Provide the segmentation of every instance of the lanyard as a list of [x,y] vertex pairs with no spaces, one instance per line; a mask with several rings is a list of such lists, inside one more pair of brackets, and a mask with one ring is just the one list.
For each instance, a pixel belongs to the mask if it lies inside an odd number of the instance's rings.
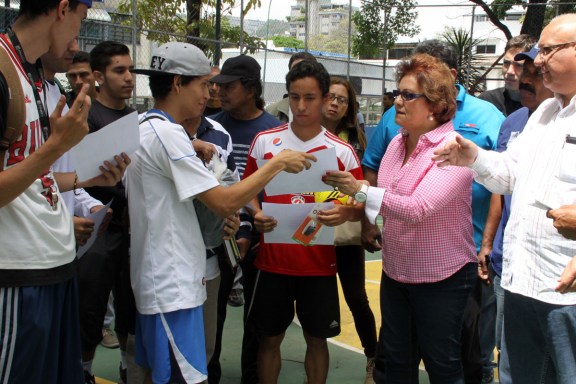
[[[22,47],[17,37],[11,28],[8,28],[7,34],[14,48],[25,71],[33,90],[42,129],[42,134],[45,142],[47,140],[50,134],[50,121],[47,109],[46,92],[44,85],[43,71],[40,58],[37,60],[35,65],[33,65],[27,61]],[[40,96],[38,89],[38,85],[43,88],[44,100],[43,102]]]

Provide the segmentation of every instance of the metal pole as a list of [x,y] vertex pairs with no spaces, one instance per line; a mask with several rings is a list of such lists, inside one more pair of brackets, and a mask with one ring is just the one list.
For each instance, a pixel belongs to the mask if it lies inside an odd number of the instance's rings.
[[272,1],[273,0],[269,0],[269,6],[267,14],[266,38],[266,42],[264,58],[263,70],[262,85],[262,94],[264,95],[266,84],[266,78],[267,60],[268,46],[269,32],[270,12]]
[[465,86],[467,90],[468,91],[469,91],[470,85],[471,67],[472,53],[472,47],[474,39],[474,35],[473,34],[474,30],[475,16],[475,10],[476,6],[473,6],[472,13],[472,17],[470,35],[470,43],[468,49],[467,71],[466,72],[466,82]]
[[[132,0],[132,26],[133,24],[132,31],[132,57],[134,58],[134,62],[138,60],[137,51],[137,37],[139,32],[137,24],[137,18],[136,14],[137,10],[137,4],[136,0]],[[132,103],[135,110],[137,106],[137,97],[136,99],[137,91],[137,81],[135,81],[134,84],[132,96]],[[137,63],[134,64],[138,67]]]
[[351,53],[352,23],[352,0],[349,0],[348,25],[348,32],[347,49],[347,53],[348,57],[347,62],[347,80],[350,80],[350,67]]
[[[382,88],[382,98],[386,91],[386,73],[387,51],[387,28],[388,20],[391,10],[386,6],[384,9],[384,22],[383,53],[383,65]],[[384,104],[382,101],[381,112],[384,113]]]
[[241,5],[240,24],[240,35],[239,42],[240,54],[244,53],[243,52],[243,46],[244,44],[243,40],[243,35],[244,27],[243,29],[244,21],[244,0],[241,0]]
[[304,50],[307,51],[308,51],[309,26],[309,0],[306,0],[305,3],[305,31]]
[[213,65],[219,67],[220,60],[221,56],[221,0],[216,0],[216,9],[215,32],[215,40],[216,40],[214,52],[214,60]]

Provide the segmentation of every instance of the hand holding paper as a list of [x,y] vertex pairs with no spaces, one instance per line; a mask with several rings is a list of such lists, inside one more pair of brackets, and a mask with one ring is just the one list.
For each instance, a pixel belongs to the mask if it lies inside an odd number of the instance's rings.
[[566,205],[556,209],[548,210],[546,214],[548,218],[553,219],[553,224],[560,234],[566,238],[573,240],[576,240],[576,205]]
[[[119,119],[97,131],[88,135],[77,145],[70,150],[70,162],[75,166],[78,177],[80,181],[86,181],[101,176],[102,170],[100,165],[105,164],[108,168],[106,161],[110,164],[114,162],[115,157],[119,154],[131,154],[137,150],[140,144],[138,119],[136,111]],[[112,174],[107,174],[103,180],[111,180],[110,178],[115,172],[109,168],[108,169]]]
[[[324,227],[318,222],[312,223],[308,218],[312,210],[326,210],[333,207],[333,203],[325,203],[283,204],[263,203],[262,208],[262,214],[265,216],[282,218],[278,221],[273,231],[264,234],[264,239],[266,243],[274,243],[295,244],[309,242],[305,245],[334,245],[334,229],[331,227]],[[301,227],[302,236],[299,241],[294,240],[295,235],[298,231]]]
[[254,222],[255,228],[258,232],[263,233],[267,233],[273,231],[278,224],[276,220],[271,216],[266,216],[262,211],[258,211],[254,216]]
[[287,149],[282,151],[278,154],[270,161],[277,162],[282,162],[284,166],[284,170],[289,173],[296,174],[309,169],[312,167],[312,162],[316,162],[316,157],[311,154],[302,152],[294,151]]
[[340,191],[340,192],[350,196],[354,195],[360,188],[361,184],[350,172],[339,171],[335,171],[329,171],[324,175],[322,175],[322,181],[328,185],[329,185]]
[[[286,169],[286,172],[278,174],[265,188],[266,194],[270,196],[288,194],[322,191],[327,189],[321,178],[326,171],[338,169],[338,165],[336,156],[336,152],[334,148],[329,148],[321,151],[314,152],[313,156],[309,154],[287,150],[282,151],[269,161],[274,161],[278,158],[287,159],[291,157],[295,154],[305,155],[306,161],[306,170],[303,170],[302,165],[299,169],[298,161],[296,161],[294,168]],[[257,160],[258,167],[261,168],[268,162],[267,160]],[[302,171],[296,174],[291,171]],[[317,162],[310,162],[314,158]]]
[[86,218],[93,220],[94,224],[94,229],[85,244],[78,248],[77,253],[77,258],[80,259],[90,248],[94,243],[98,234],[99,234],[99,229],[103,221],[112,202],[112,199],[105,207],[94,213],[89,214]]
[[100,175],[79,183],[77,187],[83,188],[95,186],[115,186],[122,178],[128,165],[130,164],[131,160],[124,152],[120,155],[116,155],[114,158],[117,164],[115,165],[108,161],[104,161],[104,165],[99,166],[100,171],[103,172]]

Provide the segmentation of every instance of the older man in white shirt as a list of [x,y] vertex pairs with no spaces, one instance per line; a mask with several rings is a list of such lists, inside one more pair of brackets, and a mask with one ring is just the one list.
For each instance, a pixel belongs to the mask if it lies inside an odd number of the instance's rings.
[[548,210],[576,203],[576,14],[565,14],[556,18],[543,30],[539,42],[539,52],[533,64],[540,68],[545,86],[554,92],[555,97],[542,103],[530,118],[522,134],[502,153],[484,151],[471,142],[460,137],[435,153],[434,159],[441,166],[453,165],[470,166],[477,174],[476,179],[494,193],[505,194],[513,193],[511,213],[504,239],[504,259],[501,283],[505,291],[504,330],[500,374],[500,383],[573,383],[576,376],[576,294],[567,289],[576,275],[573,270],[576,266],[576,243],[562,235],[547,216]]

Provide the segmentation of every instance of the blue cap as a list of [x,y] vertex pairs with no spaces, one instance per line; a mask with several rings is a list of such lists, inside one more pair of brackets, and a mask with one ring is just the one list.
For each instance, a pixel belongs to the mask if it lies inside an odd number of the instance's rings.
[[84,4],[89,8],[93,7],[92,6],[92,0],[78,0],[80,4],[81,3]]
[[530,51],[526,52],[522,52],[515,55],[514,59],[515,61],[519,61],[527,59],[534,61],[539,52],[539,48],[536,44]]

